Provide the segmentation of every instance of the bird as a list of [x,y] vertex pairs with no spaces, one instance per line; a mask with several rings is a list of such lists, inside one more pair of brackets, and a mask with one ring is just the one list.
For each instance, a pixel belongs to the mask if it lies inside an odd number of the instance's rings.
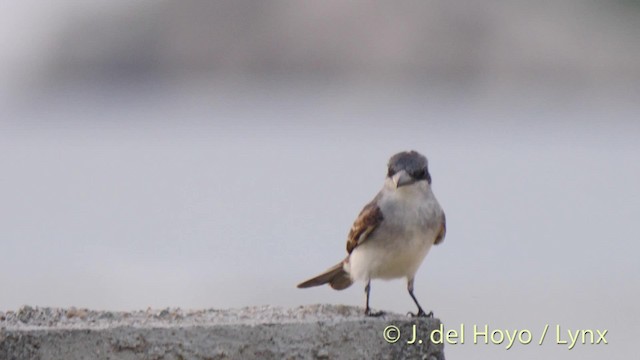
[[433,317],[433,312],[426,313],[419,303],[414,293],[414,282],[416,273],[431,247],[443,243],[446,232],[446,220],[445,215],[432,190],[432,180],[428,168],[428,161],[426,157],[413,150],[400,152],[392,156],[388,161],[387,174],[382,188],[370,203],[365,205],[354,222],[347,236],[346,250],[348,254],[345,259],[318,275],[297,285],[298,288],[308,288],[328,284],[335,290],[344,290],[357,281],[361,281],[366,284],[364,289],[366,298],[364,315],[369,316],[384,316],[384,311],[374,312],[369,305],[371,280],[376,279],[388,280],[406,278],[408,293],[417,307],[417,313],[408,313],[414,317]]

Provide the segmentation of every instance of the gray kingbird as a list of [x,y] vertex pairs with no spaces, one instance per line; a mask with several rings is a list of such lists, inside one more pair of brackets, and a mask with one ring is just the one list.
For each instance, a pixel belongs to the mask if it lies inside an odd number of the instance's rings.
[[368,316],[380,316],[382,312],[373,313],[369,307],[370,283],[372,279],[388,279],[406,278],[408,291],[419,311],[411,316],[426,317],[433,317],[433,312],[425,313],[414,295],[414,279],[417,271],[432,245],[443,243],[446,231],[445,215],[432,191],[427,158],[415,151],[398,153],[390,158],[388,165],[388,173],[382,188],[372,201],[365,206],[354,223],[348,235],[346,247],[348,254],[344,260],[317,276],[298,285],[298,289],[328,284],[334,289],[342,290],[348,287],[356,280],[365,282],[366,305],[364,313]]

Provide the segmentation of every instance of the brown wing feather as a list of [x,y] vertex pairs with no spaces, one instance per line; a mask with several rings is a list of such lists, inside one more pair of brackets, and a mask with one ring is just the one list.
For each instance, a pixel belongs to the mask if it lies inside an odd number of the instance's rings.
[[440,244],[444,240],[446,233],[446,218],[444,214],[443,212],[441,227],[434,243],[436,245]]
[[364,207],[355,221],[349,233],[347,241],[347,250],[349,254],[369,236],[383,220],[383,216],[380,209],[376,204],[378,199],[375,199]]

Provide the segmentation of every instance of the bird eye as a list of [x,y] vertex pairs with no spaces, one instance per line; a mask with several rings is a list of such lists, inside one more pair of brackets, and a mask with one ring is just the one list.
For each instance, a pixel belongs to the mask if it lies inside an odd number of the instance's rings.
[[422,169],[416,172],[414,177],[417,179],[423,179],[425,176],[425,171],[426,170]]

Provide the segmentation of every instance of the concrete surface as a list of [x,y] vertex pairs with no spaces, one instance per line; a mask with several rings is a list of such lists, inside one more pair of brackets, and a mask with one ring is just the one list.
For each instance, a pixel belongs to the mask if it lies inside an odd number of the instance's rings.
[[[415,359],[444,360],[443,345],[429,342],[429,333],[440,326],[439,319],[415,319],[401,314],[390,314],[377,318],[366,318],[359,307],[327,305],[312,305],[289,309],[266,306],[224,310],[190,310],[172,309],[125,312],[93,311],[85,309],[35,308],[25,306],[17,311],[0,312],[0,359],[261,359]],[[399,340],[394,343],[386,342],[383,333],[389,325],[397,326],[400,333]],[[423,343],[407,344],[412,338],[413,324]],[[390,336],[397,336],[396,330],[390,330]]]

